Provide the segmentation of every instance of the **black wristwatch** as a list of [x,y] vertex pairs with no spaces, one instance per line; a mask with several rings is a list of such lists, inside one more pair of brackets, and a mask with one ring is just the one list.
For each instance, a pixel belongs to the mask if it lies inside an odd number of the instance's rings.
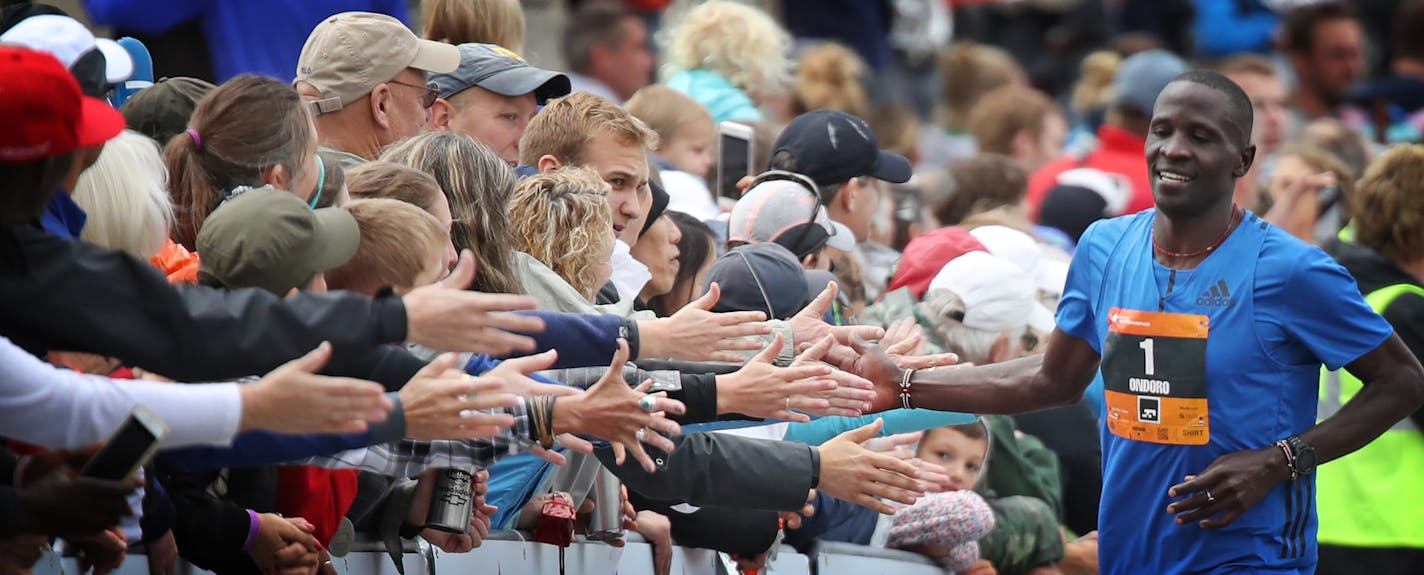
[[1281,448],[1286,458],[1288,466],[1291,470],[1293,480],[1301,476],[1313,473],[1317,463],[1317,457],[1315,449],[1298,436],[1291,436],[1285,440],[1279,441],[1275,444]]

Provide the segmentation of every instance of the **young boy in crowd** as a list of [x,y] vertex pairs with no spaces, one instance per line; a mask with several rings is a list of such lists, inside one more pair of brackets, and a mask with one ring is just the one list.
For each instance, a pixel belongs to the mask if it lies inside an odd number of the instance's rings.
[[688,96],[661,85],[651,85],[640,90],[625,104],[628,112],[642,121],[659,136],[660,145],[653,162],[661,172],[663,186],[671,197],[668,210],[688,213],[703,221],[715,218],[720,212],[715,198],[705,183],[715,163],[715,147],[716,127],[706,108]]
[[373,296],[387,287],[398,294],[404,294],[418,287],[433,283],[445,274],[444,260],[448,235],[435,217],[414,205],[394,199],[364,199],[351,201],[346,207],[360,231],[360,240],[354,254],[345,264],[326,272],[327,288],[351,291]]
[[900,508],[889,520],[890,524],[886,546],[914,551],[938,559],[949,572],[964,572],[981,561],[977,541],[994,528],[994,513],[984,498],[973,490],[979,479],[989,450],[987,425],[980,420],[968,424],[930,429],[923,433],[916,452],[918,458],[941,467],[950,479],[950,490],[938,493],[929,493],[913,505]]

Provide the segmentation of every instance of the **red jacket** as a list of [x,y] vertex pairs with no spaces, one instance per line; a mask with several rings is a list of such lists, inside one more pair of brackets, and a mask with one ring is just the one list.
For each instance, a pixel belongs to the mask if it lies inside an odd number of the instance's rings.
[[1105,124],[1097,132],[1098,146],[1084,158],[1064,157],[1044,165],[1031,175],[1028,182],[1028,198],[1031,208],[1031,217],[1037,222],[1037,212],[1048,192],[1053,188],[1059,174],[1070,169],[1086,167],[1126,177],[1132,183],[1133,193],[1122,215],[1136,213],[1154,206],[1145,153],[1145,139],[1120,128]]

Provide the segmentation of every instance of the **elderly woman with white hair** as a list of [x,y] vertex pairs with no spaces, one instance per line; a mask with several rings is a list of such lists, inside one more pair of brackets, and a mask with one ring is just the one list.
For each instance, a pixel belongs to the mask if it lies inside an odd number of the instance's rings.
[[108,142],[96,162],[81,174],[73,191],[73,199],[89,215],[80,238],[89,243],[122,251],[146,261],[164,248],[173,214],[173,209],[166,187],[166,172],[158,145],[151,139],[133,130],[124,130],[121,134]]

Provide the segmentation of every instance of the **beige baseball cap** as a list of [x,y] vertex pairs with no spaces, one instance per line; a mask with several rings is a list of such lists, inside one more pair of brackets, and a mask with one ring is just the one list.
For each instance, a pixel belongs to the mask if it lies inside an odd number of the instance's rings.
[[316,26],[305,42],[298,61],[295,81],[308,83],[320,92],[321,97],[310,104],[316,114],[333,112],[369,94],[377,84],[390,81],[406,68],[445,74],[456,70],[460,63],[460,51],[453,45],[420,39],[399,20],[387,15],[363,12],[345,12],[329,17]]

